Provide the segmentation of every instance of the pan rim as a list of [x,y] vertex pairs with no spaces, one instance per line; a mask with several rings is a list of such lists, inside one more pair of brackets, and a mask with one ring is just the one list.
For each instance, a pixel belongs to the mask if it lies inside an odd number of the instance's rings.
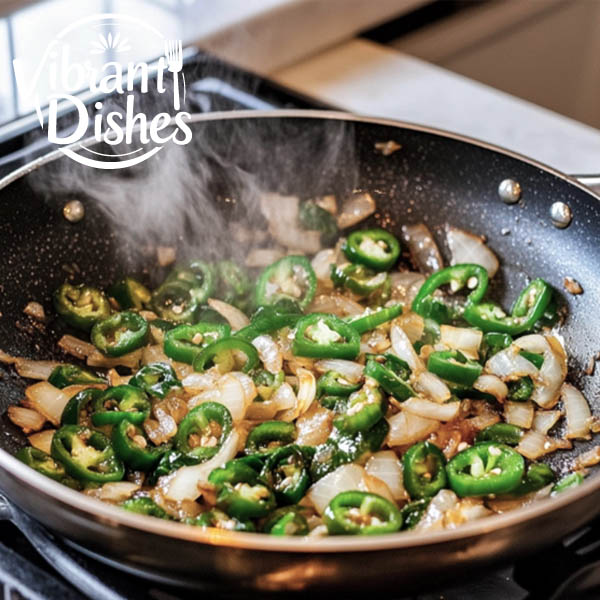
[[[261,534],[205,529],[127,512],[120,508],[82,494],[47,478],[31,469],[0,448],[0,468],[25,487],[79,511],[91,519],[111,526],[122,526],[161,536],[209,545],[272,552],[284,552],[301,555],[307,553],[316,554],[348,553],[407,548],[441,544],[463,540],[509,528],[560,510],[566,506],[582,499],[600,489],[600,477],[591,477],[580,486],[557,497],[544,499],[522,508],[503,514],[495,515],[464,524],[455,529],[430,532],[403,532],[370,538],[347,536],[316,538],[278,538]],[[477,139],[431,127],[392,119],[333,111],[296,109],[263,111],[251,110],[192,114],[189,123],[253,118],[304,118],[371,123],[426,133],[464,142],[511,157],[543,170],[580,189],[596,199],[600,196],[575,179],[554,168],[521,154]],[[20,167],[0,180],[0,190],[46,164],[64,156],[61,148],[50,152]],[[84,145],[93,145],[97,141],[92,137],[84,141]]]

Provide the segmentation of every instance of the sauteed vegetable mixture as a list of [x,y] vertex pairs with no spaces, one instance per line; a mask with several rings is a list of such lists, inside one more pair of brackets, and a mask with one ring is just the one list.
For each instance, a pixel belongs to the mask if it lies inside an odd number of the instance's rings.
[[515,508],[581,484],[587,467],[600,461],[598,449],[581,455],[569,471],[559,473],[538,460],[600,429],[582,394],[566,382],[567,354],[561,342],[556,297],[550,285],[538,277],[523,288],[509,312],[488,297],[488,283],[498,269],[498,259],[479,237],[449,226],[445,234],[451,263],[445,268],[435,240],[424,224],[404,227],[402,241],[384,229],[357,229],[343,236],[339,228],[357,224],[338,215],[332,198],[295,204],[296,229],[306,232],[306,240],[320,240],[313,252],[286,252],[282,247],[258,248],[247,255],[252,268],[229,261],[209,263],[199,259],[177,264],[153,292],[130,276],[104,290],[85,284],[64,283],[54,294],[54,310],[77,335],[65,335],[58,343],[78,364],[62,364],[8,357],[22,376],[42,380],[28,387],[22,405],[9,408],[9,417],[26,432],[31,445],[18,452],[18,459],[50,478],[129,511],[199,526],[278,535],[362,535],[445,528]]

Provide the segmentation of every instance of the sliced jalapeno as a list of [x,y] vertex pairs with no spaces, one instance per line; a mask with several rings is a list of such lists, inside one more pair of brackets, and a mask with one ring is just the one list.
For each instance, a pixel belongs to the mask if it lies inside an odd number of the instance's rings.
[[149,497],[141,497],[137,498],[132,498],[125,501],[120,504],[121,508],[131,512],[148,516],[169,520],[171,519],[164,509],[159,506]]
[[352,383],[339,373],[331,370],[320,376],[317,382],[317,396],[327,395],[342,396],[346,397],[362,388],[360,383]]
[[293,443],[296,437],[296,428],[294,423],[281,421],[267,421],[258,425],[251,430],[247,438],[244,452],[248,455],[259,453],[269,452],[282,446]]
[[316,276],[309,260],[303,256],[287,256],[280,259],[265,269],[259,278],[256,288],[256,302],[257,306],[273,304],[282,299],[290,299],[296,301],[302,309],[306,308],[313,300],[316,288]]
[[110,305],[105,295],[99,290],[90,286],[84,285],[74,285],[65,283],[58,288],[53,297],[54,306],[57,313],[70,325],[75,328],[85,331],[89,331],[96,322],[106,318],[110,315]]
[[524,433],[522,429],[515,425],[507,423],[497,423],[487,427],[479,432],[475,438],[475,443],[485,442],[489,441],[512,446],[518,445]]
[[49,377],[48,382],[57,388],[62,389],[71,385],[80,385],[105,384],[106,380],[98,376],[94,373],[88,370],[78,366],[69,364],[64,364],[54,368]]
[[365,376],[371,377],[378,382],[385,392],[394,397],[399,401],[403,401],[416,395],[408,382],[411,372],[407,363],[401,359],[390,353],[382,355],[368,355],[364,371]]
[[98,350],[104,354],[111,357],[118,357],[133,351],[143,346],[147,340],[149,329],[147,321],[137,313],[129,312],[121,312],[96,323],[92,328],[91,335],[91,340]]
[[123,420],[112,429],[112,442],[115,453],[126,465],[132,469],[146,472],[152,470],[158,463],[163,455],[170,450],[169,446],[154,446],[149,442],[141,429],[127,420]]
[[334,419],[333,424],[340,432],[350,434],[368,430],[381,420],[385,413],[387,406],[387,401],[378,388],[365,385],[362,389],[351,394],[348,398],[345,412]]
[[264,467],[260,474],[261,479],[266,482],[274,492],[276,500],[281,504],[296,504],[301,500],[310,484],[310,478],[308,466],[306,459],[299,446],[292,444],[274,450],[268,457]]
[[76,489],[80,489],[81,487],[78,481],[68,475],[67,474],[63,465],[45,452],[36,448],[30,447],[26,447],[19,450],[15,457],[28,466],[42,474],[69,487]]
[[440,449],[433,443],[426,441],[415,444],[408,449],[403,458],[403,473],[404,485],[412,499],[416,499],[433,496],[447,485],[447,479],[445,470],[446,460]]
[[317,313],[313,313],[304,317],[298,322],[295,336],[292,345],[292,350],[295,355],[316,358],[332,358],[353,359],[357,357],[360,351],[360,338],[358,334],[351,326],[334,315]]
[[187,519],[184,523],[191,525],[203,527],[209,527],[231,531],[237,531],[252,532],[256,531],[254,524],[250,520],[242,521],[228,515],[219,509],[214,508],[194,518]]
[[397,304],[392,306],[384,308],[380,308],[365,315],[349,320],[349,324],[361,335],[401,315],[403,308],[401,304]]
[[358,296],[365,298],[380,293],[389,282],[389,276],[384,272],[375,272],[363,265],[355,264],[351,264],[344,266],[337,266],[332,264],[331,267],[330,277],[335,287],[344,287]]
[[401,250],[399,241],[390,233],[382,229],[371,229],[367,230],[361,230],[352,232],[343,245],[342,249],[347,258],[353,263],[361,264],[377,271],[385,271],[390,269],[397,261]]
[[135,375],[129,380],[129,385],[139,388],[151,396],[159,398],[164,398],[173,388],[181,388],[181,384],[173,368],[170,364],[162,362],[156,362],[147,364],[137,371]]
[[262,530],[265,533],[276,536],[303,536],[309,534],[309,528],[307,520],[304,514],[308,511],[303,506],[287,506],[275,510],[269,516],[263,525]]
[[458,350],[452,350],[450,351],[442,351],[432,352],[429,356],[427,364],[427,370],[446,380],[455,383],[471,387],[483,371],[483,367],[475,361],[468,359]]
[[72,396],[66,404],[61,417],[61,425],[89,425],[90,417],[95,401],[102,396],[103,391],[97,388],[87,388]]
[[203,322],[200,322],[193,325],[183,324],[176,327],[167,332],[164,337],[164,352],[170,358],[177,361],[192,364],[197,355],[201,352],[203,348],[220,339],[226,338],[231,335],[231,329],[229,325]]
[[151,292],[143,284],[131,277],[125,277],[108,288],[108,295],[116,300],[121,310],[126,310],[133,309],[140,310],[150,303],[151,297]]
[[231,370],[235,367],[233,351],[239,351],[246,355],[246,361],[240,370],[246,373],[256,368],[260,362],[257,350],[253,345],[243,339],[232,337],[221,339],[216,341],[206,347],[198,354],[194,360],[193,365],[195,371],[204,371],[213,364],[218,364],[220,368],[223,366],[223,371]]
[[151,405],[145,392],[134,386],[125,384],[109,388],[100,395],[94,399],[93,412],[91,417],[93,425],[97,427],[107,425],[114,425],[126,420],[136,425],[141,424],[149,416]]

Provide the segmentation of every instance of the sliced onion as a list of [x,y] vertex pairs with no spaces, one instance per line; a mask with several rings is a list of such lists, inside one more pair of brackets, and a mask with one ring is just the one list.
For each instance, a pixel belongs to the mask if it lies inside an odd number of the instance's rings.
[[237,308],[227,303],[217,299],[209,298],[207,302],[210,307],[226,319],[233,330],[236,331],[250,324],[250,321],[246,315]]
[[145,346],[142,350],[141,364],[145,365],[157,362],[171,364],[171,359],[164,353],[163,346],[158,344],[156,345],[151,345]]
[[532,425],[534,417],[534,406],[531,401],[519,402],[507,401],[504,405],[504,411],[505,421],[510,424],[516,425],[523,428],[529,429]]
[[28,440],[31,446],[49,454],[51,453],[51,445],[54,434],[57,431],[54,429],[48,429],[28,436]]
[[337,215],[337,201],[335,195],[330,194],[328,195],[322,196],[315,199],[315,203],[321,208],[322,208],[328,212],[332,215]]
[[348,297],[337,293],[321,294],[316,296],[309,308],[309,312],[330,313],[340,317],[361,315],[364,311],[364,307],[362,305]]
[[22,377],[40,380],[47,380],[54,369],[62,364],[62,363],[55,361],[37,361],[24,358],[16,358],[14,362],[15,368],[18,374]]
[[312,403],[316,396],[316,380],[311,371],[301,368],[297,370],[298,384],[298,389],[297,398],[295,406],[278,415],[278,419],[289,422],[294,420],[307,411]]
[[537,377],[539,372],[535,365],[519,354],[519,348],[513,344],[509,347],[500,351],[487,361],[485,368],[486,372],[497,376],[503,380],[512,380],[526,376]]
[[588,402],[581,392],[569,384],[563,384],[561,391],[561,397],[565,408],[567,428],[566,437],[570,439],[588,439],[591,437],[590,432],[590,418],[592,415]]
[[536,431],[531,430],[524,434],[517,447],[517,451],[527,458],[534,460],[557,449],[556,440]]
[[470,521],[486,517],[492,515],[492,511],[485,506],[480,498],[465,498],[460,500],[458,504],[445,512],[444,519],[444,527],[447,529],[453,529],[460,525]]
[[46,421],[46,417],[41,414],[36,410],[31,409],[19,406],[11,406],[8,407],[7,412],[9,419],[16,425],[22,429],[25,434],[41,430]]
[[368,474],[378,478],[386,484],[390,491],[394,500],[408,499],[408,495],[404,487],[403,478],[403,469],[402,464],[394,451],[389,450],[377,452],[371,456],[365,465],[365,469]]
[[230,375],[236,378],[240,383],[244,391],[244,398],[247,407],[253,402],[257,395],[256,387],[252,378],[244,373],[235,371],[230,373]]
[[451,421],[459,416],[461,403],[457,401],[455,402],[448,402],[443,404],[418,397],[412,397],[402,403],[402,410],[424,418],[431,419],[444,422]]
[[489,507],[496,513],[500,514],[530,505],[534,502],[550,496],[553,485],[551,484],[537,491],[514,498],[490,498],[486,501]]
[[417,375],[415,385],[416,390],[423,393],[432,399],[437,403],[443,403],[450,399],[452,394],[444,381],[436,375],[428,371],[423,371]]
[[376,494],[388,500],[393,503],[396,503],[392,493],[386,483],[377,477],[366,472],[359,488],[360,491],[365,491],[374,494]]
[[454,508],[459,502],[458,498],[452,490],[443,489],[433,497],[419,522],[414,529],[418,531],[443,529],[444,525],[444,516],[446,512]]
[[544,362],[539,371],[537,381],[530,399],[543,408],[552,408],[558,401],[561,387],[567,374],[567,358],[562,346],[555,337],[533,334],[516,339],[514,345],[526,351],[543,354]]
[[469,358],[477,359],[479,349],[483,336],[483,331],[470,328],[462,328],[445,325],[441,325],[440,329],[441,333],[440,342],[445,345],[454,350],[459,350]]
[[201,392],[215,386],[220,376],[220,375],[216,369],[210,369],[210,370],[200,373],[195,372],[187,376],[182,380],[182,384],[185,390],[191,393]]
[[355,383],[361,380],[363,375],[364,366],[356,362],[342,359],[325,359],[315,362],[315,368],[322,373],[329,371],[333,371],[338,373],[351,383]]
[[274,419],[277,413],[282,411],[296,408],[297,400],[295,393],[289,383],[284,382],[273,394],[269,400],[261,402],[257,401],[253,402],[248,408],[246,415],[247,419],[258,420],[269,420]]
[[415,375],[424,370],[423,364],[416,352],[409,338],[404,331],[404,330],[397,325],[393,325],[390,332],[390,336],[392,347],[392,353],[394,354],[406,362]]
[[198,465],[183,467],[179,469],[173,474],[165,476],[159,479],[158,486],[166,498],[173,501],[196,500],[200,495],[199,484],[206,483],[210,474],[214,469],[222,466],[228,461],[234,458],[238,450],[239,434],[233,430],[215,456],[211,459]]
[[545,434],[555,425],[562,416],[561,410],[537,410],[535,414],[532,426],[532,429],[540,433]]
[[376,208],[375,201],[369,193],[355,193],[351,198],[344,203],[342,210],[337,220],[339,229],[344,229],[352,226],[362,221],[375,212]]
[[272,264],[284,256],[284,252],[280,249],[276,248],[253,248],[248,254],[245,260],[246,266],[252,268],[263,268]]
[[95,346],[76,337],[71,335],[63,335],[58,343],[59,347],[66,352],[78,358],[83,359],[87,358],[88,356],[97,352]]
[[332,429],[333,413],[323,407],[315,401],[306,412],[296,420],[296,444],[301,445],[316,446],[324,442],[328,439]]
[[138,484],[126,481],[121,481],[117,482],[111,482],[105,484],[90,494],[103,501],[113,502],[117,503],[122,502],[130,498],[136,492],[140,489],[140,485]]
[[337,254],[335,250],[331,248],[320,250],[316,255],[315,255],[311,262],[315,274],[321,285],[332,288],[333,284],[330,277],[330,268],[331,264],[336,264],[336,260]]
[[329,503],[335,496],[342,492],[346,491],[359,490],[364,481],[365,471],[363,467],[355,464],[347,464],[339,467],[332,472],[324,476],[309,488],[307,495],[310,500],[319,514],[322,514]]
[[63,410],[71,396],[63,390],[56,388],[47,382],[43,381],[30,386],[25,390],[27,407],[33,409],[38,412],[54,425],[59,425]]
[[295,196],[285,196],[274,193],[263,194],[260,201],[261,209],[269,225],[269,231],[276,242],[285,247],[308,254],[314,254],[321,249],[321,233],[317,231],[304,230],[299,227],[299,198]]
[[142,349],[139,349],[117,358],[110,358],[105,356],[96,350],[88,356],[86,361],[88,366],[110,368],[118,366],[124,366],[133,370],[139,366],[142,356]]
[[420,272],[430,274],[443,268],[443,261],[436,243],[431,232],[425,224],[420,223],[413,225],[406,225],[402,227],[403,238],[409,249],[412,261]]
[[414,312],[408,312],[396,319],[396,323],[401,327],[413,344],[422,338],[424,331],[424,318]]
[[473,263],[483,266],[488,272],[490,278],[494,276],[499,267],[499,261],[495,255],[485,244],[481,238],[463,230],[449,226],[447,226],[447,240],[448,246],[452,255],[451,264]]
[[407,445],[412,444],[425,438],[440,427],[440,421],[421,417],[415,414],[405,411],[401,411],[388,419],[390,428],[387,439],[387,445],[390,447]]
[[508,394],[508,387],[500,378],[494,375],[482,374],[478,378],[473,384],[473,388],[481,392],[489,394],[495,397],[499,402],[503,402]]
[[273,374],[277,374],[282,370],[283,362],[283,358],[278,346],[271,336],[264,334],[266,335],[261,335],[252,340],[252,345],[257,349],[261,362],[263,363],[266,370]]
[[245,416],[247,407],[249,403],[246,402],[246,394],[244,388],[238,379],[229,373],[220,378],[218,385],[219,397],[219,402],[228,408],[234,423],[240,422]]
[[600,463],[600,447],[598,445],[585,452],[584,452],[577,457],[573,466],[574,470],[579,470],[584,469],[588,467],[594,466]]
[[395,272],[390,275],[391,291],[391,297],[393,300],[400,301],[408,305],[411,304],[425,280],[425,276],[423,274],[414,272]]

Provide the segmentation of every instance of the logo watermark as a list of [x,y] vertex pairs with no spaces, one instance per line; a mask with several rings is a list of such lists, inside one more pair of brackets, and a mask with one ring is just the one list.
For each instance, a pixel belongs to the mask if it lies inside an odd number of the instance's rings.
[[[15,59],[13,64],[20,93],[25,97],[33,99],[40,126],[46,125],[49,142],[56,144],[65,155],[81,164],[100,169],[126,168],[140,163],[156,154],[168,143],[184,145],[190,142],[192,133],[188,123],[189,113],[179,110],[185,99],[185,80],[182,72],[183,56],[181,40],[169,40],[153,27],[131,16],[111,13],[103,13],[81,19],[64,28],[50,43],[35,70],[27,69],[23,59]],[[149,117],[135,104],[153,86],[153,98],[164,111]],[[132,55],[132,40],[136,40],[145,56],[160,56],[153,64],[122,58]],[[67,131],[58,131],[59,116],[67,112],[74,113],[74,126]],[[103,153],[92,148],[102,142],[114,148],[112,153]],[[102,99],[109,95],[116,110],[104,111]],[[92,103],[97,112],[90,118],[86,101]],[[93,144],[82,143],[90,134],[90,124]]]

